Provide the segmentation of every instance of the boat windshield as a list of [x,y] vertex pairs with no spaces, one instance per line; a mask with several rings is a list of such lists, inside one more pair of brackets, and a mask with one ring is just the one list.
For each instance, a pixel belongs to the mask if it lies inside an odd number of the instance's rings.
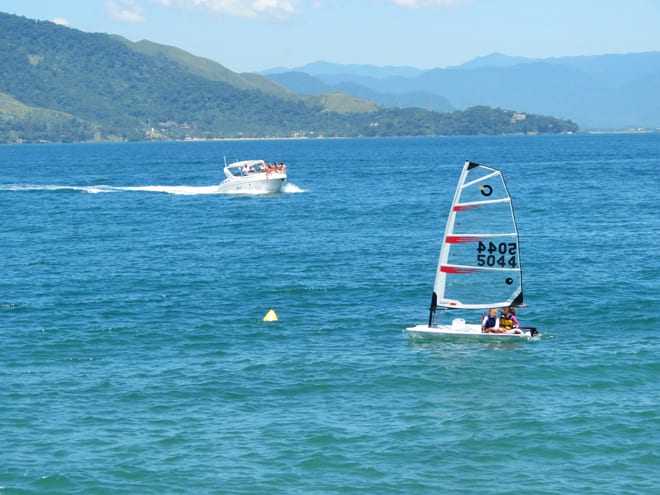
[[243,162],[234,163],[225,169],[235,177],[243,177],[261,173],[271,174],[274,173],[286,173],[286,165],[283,163],[266,163],[262,161],[247,161]]

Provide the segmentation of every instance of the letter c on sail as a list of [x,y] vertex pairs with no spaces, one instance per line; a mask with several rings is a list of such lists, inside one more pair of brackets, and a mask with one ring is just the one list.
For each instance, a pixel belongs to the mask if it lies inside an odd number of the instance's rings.
[[481,194],[485,196],[489,196],[492,194],[493,190],[491,186],[486,184],[487,185],[480,186]]

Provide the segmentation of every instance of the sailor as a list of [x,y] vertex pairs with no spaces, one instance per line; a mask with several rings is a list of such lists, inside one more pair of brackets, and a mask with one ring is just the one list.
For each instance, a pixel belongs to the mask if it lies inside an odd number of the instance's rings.
[[499,322],[499,326],[505,330],[509,330],[514,328],[515,323],[513,318],[508,307],[504,307],[502,311]]
[[484,315],[482,322],[481,328],[483,333],[501,333],[499,328],[500,322],[498,318],[498,312],[497,308],[491,308],[488,315]]
[[510,308],[509,309],[509,313],[514,325],[514,328],[519,328],[520,326],[519,320],[517,319],[516,314],[516,309],[512,307]]

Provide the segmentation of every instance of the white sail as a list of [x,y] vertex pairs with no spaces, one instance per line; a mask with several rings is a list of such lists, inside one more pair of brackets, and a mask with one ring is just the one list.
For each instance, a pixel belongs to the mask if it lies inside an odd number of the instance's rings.
[[[522,276],[518,233],[512,204],[508,189],[502,173],[494,168],[466,161],[460,176],[446,225],[436,274],[428,324],[411,326],[406,329],[412,336],[447,336],[465,338],[516,338],[535,339],[540,335],[535,327],[485,326],[482,314],[478,322],[470,323],[460,316],[470,311],[462,311],[447,324],[436,319],[437,309],[483,310],[487,308],[518,306],[523,304]],[[440,317],[445,316],[450,312],[442,311]]]
[[452,204],[441,248],[431,307],[432,313],[437,307],[452,308],[477,309],[521,305],[523,301],[519,241],[512,203],[504,177],[499,170],[472,162],[466,161],[462,171]]

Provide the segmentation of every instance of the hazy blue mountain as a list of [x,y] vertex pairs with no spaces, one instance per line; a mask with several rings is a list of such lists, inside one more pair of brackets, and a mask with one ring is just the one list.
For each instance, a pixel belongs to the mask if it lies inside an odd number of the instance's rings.
[[593,77],[605,86],[618,87],[652,75],[660,73],[660,52],[646,52],[642,53],[618,54],[609,54],[597,56],[564,57],[543,59],[547,63],[571,67],[579,70]]
[[[357,66],[323,63],[306,65],[310,71],[299,69],[330,87],[341,87],[355,96],[366,88],[380,95],[378,102],[403,100],[400,95],[421,94],[428,98],[446,99],[447,108],[465,109],[477,105],[484,105],[558,116],[569,119],[588,129],[617,129],[635,127],[660,128],[660,52],[639,53],[535,59],[495,53],[477,58],[459,66],[426,70],[397,72],[386,68],[365,65]],[[292,91],[296,83],[293,77],[286,82],[278,81]],[[270,72],[267,77],[275,78],[277,74]]]
[[659,97],[660,89],[660,51],[646,54],[608,55],[593,57],[569,57],[527,61],[511,65],[481,66],[467,69],[463,67],[431,70],[418,77],[415,82],[421,90],[438,92],[446,96],[450,102],[460,109],[479,104],[547,113],[571,119],[584,128],[599,128],[660,127]]
[[269,75],[270,79],[291,91],[298,94],[311,95],[323,93],[342,92],[361,99],[373,101],[381,106],[389,108],[405,108],[416,107],[434,111],[445,112],[455,109],[445,97],[428,91],[413,91],[404,93],[380,92],[372,89],[367,85],[356,82],[347,82],[341,81],[335,82],[323,80],[323,76],[315,77],[309,74],[301,72],[285,72]]
[[[476,105],[490,105],[498,107],[518,109],[530,108],[537,112],[542,108],[553,108],[556,114],[565,117],[571,114],[578,105],[589,109],[598,102],[597,96],[601,93],[601,88],[594,93],[594,88],[599,86],[594,79],[576,69],[539,62],[505,67],[484,67],[466,70],[453,70],[439,69],[427,72],[416,80],[421,90],[442,92],[458,108],[464,108]],[[584,119],[584,112],[579,115]]]
[[296,72],[292,71],[273,74],[267,77],[288,89],[290,91],[299,94],[315,94],[327,92],[330,86],[314,76],[304,72]]
[[525,57],[519,57],[511,56],[495,52],[488,55],[477,57],[461,65],[457,66],[458,68],[467,69],[487,67],[507,67],[536,61],[537,60]]
[[273,68],[261,72],[259,74],[268,75],[285,72],[303,72],[314,76],[336,74],[343,74],[359,75],[379,78],[395,76],[410,77],[415,77],[424,72],[424,70],[406,66],[378,66],[362,64],[338,64],[322,61],[318,61],[298,67],[290,68]]

